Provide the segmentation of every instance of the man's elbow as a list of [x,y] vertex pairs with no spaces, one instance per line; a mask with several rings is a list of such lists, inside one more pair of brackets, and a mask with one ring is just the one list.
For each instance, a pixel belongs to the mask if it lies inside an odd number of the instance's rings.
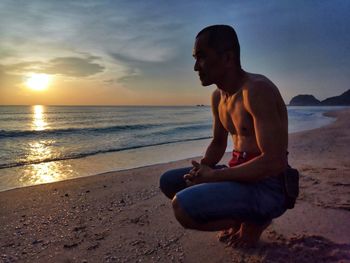
[[277,175],[283,172],[284,172],[287,167],[287,158],[283,156],[279,155],[265,155],[264,157],[266,165],[265,166],[267,171],[266,172],[267,175]]
[[226,149],[227,145],[227,138],[213,138],[211,142],[212,145],[217,147],[224,148]]

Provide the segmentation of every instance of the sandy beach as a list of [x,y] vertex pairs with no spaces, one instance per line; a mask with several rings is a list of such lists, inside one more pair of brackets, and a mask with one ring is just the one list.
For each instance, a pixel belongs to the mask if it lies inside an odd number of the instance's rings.
[[[233,249],[217,241],[215,232],[202,232],[183,229],[176,221],[173,215],[170,202],[159,190],[158,181],[161,174],[169,169],[190,165],[189,160],[185,160],[118,172],[113,172],[82,178],[0,192],[0,262],[7,262],[205,262],[350,262],[350,131],[350,109],[326,113],[338,119],[332,124],[313,130],[291,134],[289,138],[289,163],[301,172],[301,192],[295,208],[287,212],[272,223],[264,233],[257,247],[250,249]],[[230,155],[226,154],[223,163],[228,161]]]

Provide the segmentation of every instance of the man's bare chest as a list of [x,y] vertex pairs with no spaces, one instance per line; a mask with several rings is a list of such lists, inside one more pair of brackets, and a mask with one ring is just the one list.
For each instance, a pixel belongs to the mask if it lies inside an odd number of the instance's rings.
[[252,118],[248,111],[245,108],[242,100],[236,100],[230,101],[221,100],[218,111],[220,120],[223,126],[227,131],[233,135],[249,136],[254,134],[254,127]]

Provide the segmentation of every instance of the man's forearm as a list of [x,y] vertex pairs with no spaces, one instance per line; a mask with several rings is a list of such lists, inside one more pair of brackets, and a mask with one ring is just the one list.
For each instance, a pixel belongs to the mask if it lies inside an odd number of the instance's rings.
[[259,156],[247,162],[237,166],[230,168],[226,168],[218,170],[215,170],[213,178],[212,176],[213,181],[234,181],[248,183],[253,183],[258,181],[269,176],[274,176],[279,174],[285,170],[287,162],[282,158],[268,159],[263,156]]
[[201,160],[201,164],[203,164],[213,167],[220,161],[225,152],[227,145],[227,143],[218,143],[213,140],[212,140],[207,149],[205,155]]

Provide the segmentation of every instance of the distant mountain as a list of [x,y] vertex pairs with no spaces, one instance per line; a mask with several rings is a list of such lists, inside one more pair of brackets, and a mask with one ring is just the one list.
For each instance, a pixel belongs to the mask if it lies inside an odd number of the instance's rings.
[[322,101],[317,100],[313,95],[298,95],[292,98],[289,104],[291,106],[344,106],[349,105],[350,107],[350,88],[349,90],[338,96],[331,97],[326,99]]
[[328,98],[322,101],[322,105],[350,105],[350,88],[349,90],[338,96]]
[[294,97],[293,97],[290,102],[289,105],[294,106],[313,106],[320,105],[321,102],[312,95],[298,95]]

